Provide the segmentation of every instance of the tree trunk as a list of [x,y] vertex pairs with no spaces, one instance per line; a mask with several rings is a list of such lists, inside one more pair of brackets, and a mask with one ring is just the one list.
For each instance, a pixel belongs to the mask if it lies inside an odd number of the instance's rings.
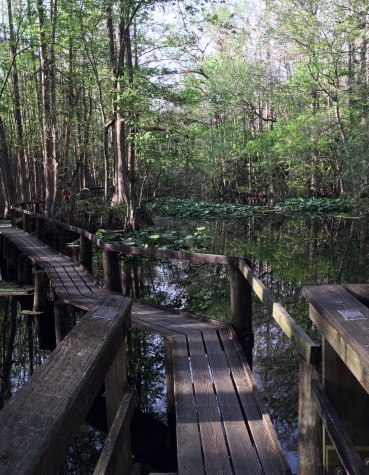
[[[56,157],[56,125],[55,102],[55,62],[54,46],[55,38],[55,29],[57,8],[56,0],[51,7],[52,15],[52,26],[51,43],[48,50],[48,39],[46,35],[46,18],[43,0],[37,0],[39,27],[40,51],[41,86],[42,106],[42,144],[45,188],[45,214],[52,217],[54,211],[56,192],[56,184],[58,165]],[[48,54],[50,50],[50,60]]]
[[0,116],[0,167],[3,185],[3,196],[5,204],[4,215],[5,217],[9,212],[11,205],[16,203],[16,190],[9,157],[8,152],[5,133],[3,123]]
[[17,149],[19,169],[19,181],[21,197],[22,201],[29,201],[29,189],[27,181],[27,167],[26,163],[23,139],[23,127],[21,113],[21,107],[20,94],[19,79],[16,58],[17,53],[15,33],[14,32],[13,19],[12,4],[11,0],[7,0],[10,41],[10,48],[13,60],[13,90],[14,114],[16,129],[18,145]]

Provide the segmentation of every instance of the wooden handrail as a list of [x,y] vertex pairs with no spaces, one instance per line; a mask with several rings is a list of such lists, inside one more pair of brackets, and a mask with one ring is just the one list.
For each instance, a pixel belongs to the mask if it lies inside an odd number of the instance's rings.
[[368,474],[368,470],[360,456],[355,446],[345,430],[340,419],[337,414],[326,395],[323,387],[318,380],[311,380],[313,399],[320,417],[328,433],[340,459],[343,467],[348,474],[363,475]]
[[200,253],[194,253],[186,251],[174,251],[123,245],[109,243],[98,237],[86,230],[28,210],[22,209],[18,203],[10,208],[23,215],[29,215],[35,218],[40,219],[79,235],[90,241],[95,246],[104,251],[121,253],[125,255],[138,255],[142,256],[203,263],[228,265],[239,269],[242,274],[262,303],[266,307],[288,338],[293,340],[299,352],[305,360],[314,365],[318,364],[320,356],[320,346],[315,343],[306,332],[302,329],[280,304],[276,302],[269,291],[242,258],[230,256]]
[[284,308],[281,304],[277,303],[265,285],[257,278],[252,270],[245,261],[240,259],[239,262],[239,269],[251,286],[255,293],[263,304],[266,309],[268,310],[284,332],[288,338],[293,340],[299,352],[305,360],[314,365],[318,365],[320,354],[320,347],[311,338],[295,321]]
[[[1,441],[0,474],[45,474],[57,473],[103,382],[120,356],[119,350],[131,326],[131,300],[122,296],[104,294],[98,299],[97,306],[88,312],[56,348],[29,380],[15,395],[0,412]],[[111,318],[100,317],[100,309],[106,306],[113,308],[116,315]]]

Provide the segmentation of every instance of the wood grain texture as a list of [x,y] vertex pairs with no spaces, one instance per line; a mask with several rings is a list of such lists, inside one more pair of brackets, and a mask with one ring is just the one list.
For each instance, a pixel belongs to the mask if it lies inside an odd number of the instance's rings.
[[283,454],[283,450],[279,442],[264,404],[258,391],[256,385],[236,337],[235,333],[231,330],[219,330],[219,333],[227,360],[230,367],[231,376],[235,386],[241,406],[259,458],[265,474],[290,474],[291,470]]
[[111,475],[117,473],[122,473],[123,469],[121,465],[121,456],[122,448],[129,438],[130,428],[130,424],[136,403],[136,396],[135,392],[131,391],[124,394],[119,408],[115,417],[110,431],[106,440],[97,465],[94,472],[94,475]]
[[[136,301],[132,308],[132,321],[135,326],[162,335],[172,342],[173,372],[178,462],[178,473],[187,475],[200,474],[275,474],[290,473],[272,425],[256,389],[255,383],[240,348],[236,335],[225,323]],[[37,461],[37,474],[51,474],[59,462],[57,449],[66,449],[73,438],[66,429],[70,425],[72,433],[80,423],[100,386],[109,366],[118,350],[129,324],[123,325],[123,330],[113,329],[123,310],[119,305],[123,298],[118,294],[103,292],[84,267],[52,250],[34,237],[13,228],[0,228],[0,232],[30,258],[37,267],[46,271],[60,301],[89,311],[62,342],[42,368],[42,379],[37,372],[20,393],[24,399],[32,400],[31,393],[35,394],[39,405],[43,408],[37,416],[32,411],[19,426],[22,438],[28,424],[34,424],[40,415],[41,426],[48,427],[33,448],[30,434],[24,435],[26,452],[32,450],[31,458],[38,451],[50,454],[47,463]],[[239,261],[225,256],[194,255],[190,253],[155,251],[153,255],[166,257],[232,265]],[[84,231],[84,236],[107,251],[117,251],[116,245],[107,245]],[[4,426],[14,445],[10,424],[10,416],[4,416]],[[51,430],[54,414],[65,414],[57,418],[60,434]],[[108,380],[114,372],[114,367],[107,378],[109,390],[114,389],[114,382]],[[10,411],[21,411],[21,407],[11,401]],[[7,454],[0,447],[0,460],[7,461]],[[31,435],[39,439],[39,428]],[[116,409],[119,405],[117,397],[113,404]],[[63,372],[59,379],[55,368]],[[137,253],[135,247],[126,251]],[[21,458],[20,464],[26,463],[25,458]],[[137,252],[147,254],[146,249]],[[46,386],[49,379],[53,385]]]
[[186,336],[178,336],[173,339],[173,359],[174,381],[174,390],[176,414],[177,434],[177,444],[178,474],[181,475],[205,474],[205,469],[202,454],[200,434],[197,411],[194,396],[192,379],[187,344]]
[[188,335],[188,342],[195,396],[199,422],[205,465],[207,473],[215,474],[223,474],[232,473],[228,451],[224,435],[216,399],[215,399],[212,379],[209,370],[209,366],[207,356],[205,351],[201,333]]
[[320,376],[315,367],[307,362],[302,358],[300,358],[299,369],[299,391],[298,414],[298,475],[321,475],[323,462],[322,445],[322,432],[321,421],[313,400],[311,383],[313,379],[318,379]]
[[368,474],[368,469],[364,464],[351,439],[347,434],[338,416],[327,397],[321,384],[318,380],[312,380],[312,392],[315,404],[324,425],[327,430],[340,458],[343,466],[347,473],[352,474],[363,475]]
[[110,304],[116,306],[118,316],[112,320],[95,317],[93,310],[87,313],[30,379],[9,402],[0,413],[1,440],[0,447],[0,473],[9,474],[27,474],[48,475],[56,473],[76,433],[84,419],[125,336],[130,326],[130,313],[131,303],[128,298],[107,295],[103,295],[98,304]]
[[[369,392],[369,310],[345,289],[340,285],[323,285],[325,286],[303,287],[303,294],[310,303],[310,317],[318,329],[366,391]],[[340,312],[355,312],[358,317],[362,316],[362,319],[356,320],[349,320]]]
[[220,413],[223,424],[227,442],[229,449],[233,467],[235,474],[243,475],[250,474],[260,474],[260,469],[259,464],[255,455],[253,444],[240,406],[237,393],[232,380],[229,376],[230,370],[226,357],[221,347],[217,332],[203,332],[211,372]]

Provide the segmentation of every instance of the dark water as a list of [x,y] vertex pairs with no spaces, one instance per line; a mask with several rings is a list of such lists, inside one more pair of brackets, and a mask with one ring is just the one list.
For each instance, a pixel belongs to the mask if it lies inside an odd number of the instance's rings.
[[[202,226],[207,248],[203,252],[240,256],[250,260],[256,274],[270,290],[275,298],[305,330],[314,336],[314,329],[308,318],[308,306],[301,294],[302,286],[335,283],[366,283],[369,279],[368,251],[369,243],[368,221],[339,218],[307,218],[295,219],[273,216],[268,218],[254,217],[246,220],[192,223],[174,222],[162,219],[159,224],[169,228]],[[126,265],[133,277],[135,295],[145,299],[227,321],[229,312],[229,273],[227,267],[140,258],[126,258]],[[253,372],[294,473],[296,472],[298,357],[293,347],[255,297],[253,306],[255,338]],[[47,356],[48,352],[39,350],[34,328],[29,317],[19,317],[20,308],[14,300],[6,298],[0,300],[0,408]],[[163,340],[153,335],[144,333],[134,336],[134,357],[131,368],[132,381],[138,386],[142,411],[154,414],[161,422],[166,422],[165,380]],[[63,473],[90,474],[103,442],[102,436],[88,426],[83,428],[68,457]]]
[[[190,223],[190,227],[205,226],[206,241],[210,246],[207,252],[239,256],[249,259],[256,274],[271,291],[275,299],[281,303],[295,320],[312,336],[317,336],[308,316],[308,305],[300,293],[303,286],[335,283],[366,283],[369,278],[368,254],[369,238],[368,220],[336,218],[309,218],[293,219],[274,216],[267,218],[255,218],[233,221]],[[253,305],[255,341],[253,356],[253,372],[293,471],[297,474],[297,413],[298,391],[298,353],[255,297]],[[229,317],[229,277],[227,267],[187,263],[142,261],[137,264],[136,272],[140,275],[140,295],[159,303],[225,320]],[[168,222],[169,226],[183,226],[183,223]],[[165,221],[161,220],[159,224],[164,225]]]

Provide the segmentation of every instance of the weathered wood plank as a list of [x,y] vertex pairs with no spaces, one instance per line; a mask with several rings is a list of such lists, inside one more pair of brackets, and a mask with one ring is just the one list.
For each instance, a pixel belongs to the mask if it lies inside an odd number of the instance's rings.
[[194,398],[193,389],[186,337],[177,337],[173,339],[173,358],[174,380],[174,389],[176,413],[178,472],[179,475],[198,475],[205,474],[204,462],[202,456],[200,434],[197,415],[196,406]]
[[260,475],[260,467],[255,454],[248,430],[238,399],[232,380],[229,376],[230,370],[226,357],[222,349],[216,332],[212,331],[203,333],[207,353],[209,360],[212,377],[216,391],[216,395],[220,410],[234,471],[235,474],[244,475],[251,474]]
[[9,402],[0,413],[0,473],[49,475],[56,472],[87,413],[118,350],[130,326],[130,313],[131,303],[128,298],[105,295],[100,299],[99,304],[112,305],[117,308],[117,317],[113,319],[96,318],[93,311],[86,314],[30,379]]
[[136,403],[136,394],[132,391],[123,395],[123,398],[108,435],[98,462],[93,475],[111,475],[119,472],[118,469],[123,469],[119,465],[120,452],[129,434],[130,428],[130,424]]
[[34,291],[34,287],[30,285],[28,285],[22,286],[14,282],[9,282],[1,281],[0,284],[0,296],[15,295],[31,295]]
[[345,289],[350,293],[357,299],[362,302],[365,306],[369,306],[369,284],[342,284]]
[[256,385],[246,361],[238,345],[236,336],[232,330],[218,330],[231,370],[232,377],[240,400],[255,446],[263,468],[266,474],[291,474],[290,468],[286,461],[281,447],[269,416],[258,392]]
[[369,310],[340,285],[323,285],[325,286],[303,287],[303,294],[310,303],[310,317],[319,330],[367,392],[369,392]]
[[188,337],[189,350],[194,386],[195,397],[200,429],[205,465],[207,473],[216,474],[232,473],[228,451],[223,432],[223,428],[220,419],[207,359],[201,334],[190,334]]
[[319,374],[315,367],[300,357],[299,370],[299,390],[298,413],[298,475],[322,475],[322,469],[323,459],[322,452],[322,430],[320,418],[313,401],[311,383],[312,379],[319,379]]
[[347,434],[338,416],[327,397],[322,386],[318,380],[312,380],[312,391],[315,404],[324,425],[327,430],[340,458],[343,466],[348,474],[363,475],[368,473],[368,469],[364,464],[351,439]]

